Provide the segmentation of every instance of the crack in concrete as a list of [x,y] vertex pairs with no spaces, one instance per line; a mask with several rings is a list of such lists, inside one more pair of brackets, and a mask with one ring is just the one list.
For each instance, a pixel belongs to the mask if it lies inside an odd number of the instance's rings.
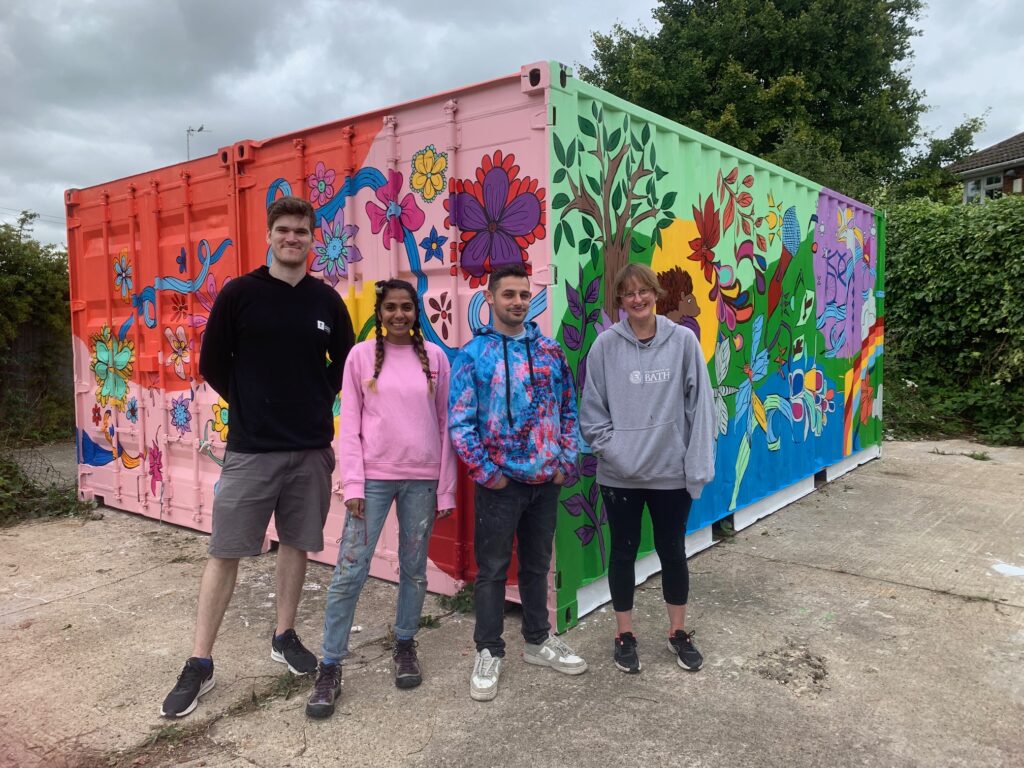
[[24,611],[40,607],[45,605],[58,604],[71,599],[86,595],[91,592],[109,587],[150,572],[164,566],[168,563],[160,563],[144,570],[130,574],[110,582],[102,583],[78,592],[54,598],[53,599],[14,594],[14,596],[23,599],[40,600],[38,604],[18,608],[6,613],[0,613],[0,616],[12,616]]
[[807,568],[819,571],[849,576],[879,583],[925,591],[957,598],[966,602],[986,602],[992,604],[995,608],[1008,607],[1024,610],[1024,606],[1007,600],[994,599],[986,596],[964,594],[944,589],[913,584],[854,572],[839,568],[834,568],[776,558],[747,552],[738,552],[734,550],[720,550],[720,554],[724,556],[744,556],[769,562]]

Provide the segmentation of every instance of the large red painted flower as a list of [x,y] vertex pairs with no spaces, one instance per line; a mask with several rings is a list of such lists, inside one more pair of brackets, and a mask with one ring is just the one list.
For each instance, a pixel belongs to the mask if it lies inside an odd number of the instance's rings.
[[446,224],[454,223],[461,231],[459,247],[461,269],[473,288],[486,283],[487,275],[497,267],[521,262],[529,269],[527,247],[545,235],[545,190],[531,177],[518,178],[519,169],[512,154],[504,155],[500,149],[491,156],[485,155],[476,173],[476,180],[452,180],[449,199],[444,204],[450,215]]
[[718,245],[720,238],[720,227],[718,211],[714,208],[712,196],[708,196],[703,206],[703,211],[696,205],[692,209],[699,236],[689,242],[692,252],[687,259],[697,262],[701,265],[706,280],[711,281],[714,268],[715,257],[714,248]]

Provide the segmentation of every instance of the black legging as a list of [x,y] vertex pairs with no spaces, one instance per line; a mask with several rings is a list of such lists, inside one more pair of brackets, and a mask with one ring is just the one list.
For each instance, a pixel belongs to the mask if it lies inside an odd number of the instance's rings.
[[692,500],[686,489],[658,490],[602,486],[601,489],[611,533],[611,552],[608,577],[614,611],[621,612],[632,610],[635,584],[635,562],[641,538],[641,525],[644,507],[648,507],[652,519],[655,547],[661,561],[663,594],[666,603],[672,605],[685,605],[688,599],[689,577],[685,546],[686,525]]

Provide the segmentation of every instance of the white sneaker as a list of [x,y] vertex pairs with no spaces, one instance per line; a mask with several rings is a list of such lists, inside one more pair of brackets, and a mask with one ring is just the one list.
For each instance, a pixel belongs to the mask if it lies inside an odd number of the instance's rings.
[[489,650],[485,649],[477,653],[473,672],[471,678],[470,696],[474,701],[486,701],[493,700],[497,694],[502,658],[492,656]]
[[526,644],[522,656],[525,662],[541,666],[547,666],[565,674],[574,675],[582,674],[588,667],[584,659],[579,656],[565,643],[551,634],[543,644]]

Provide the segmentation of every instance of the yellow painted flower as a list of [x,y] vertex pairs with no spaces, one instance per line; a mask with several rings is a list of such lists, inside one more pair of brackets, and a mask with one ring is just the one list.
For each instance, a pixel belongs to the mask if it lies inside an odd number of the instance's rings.
[[444,189],[448,159],[446,153],[438,153],[433,145],[429,145],[413,156],[412,163],[412,172],[410,178],[410,187],[420,195],[425,202],[430,202]]
[[228,404],[223,398],[219,398],[217,403],[212,406],[214,419],[213,424],[214,431],[218,433],[222,441],[226,441],[228,436],[229,426],[229,408]]

